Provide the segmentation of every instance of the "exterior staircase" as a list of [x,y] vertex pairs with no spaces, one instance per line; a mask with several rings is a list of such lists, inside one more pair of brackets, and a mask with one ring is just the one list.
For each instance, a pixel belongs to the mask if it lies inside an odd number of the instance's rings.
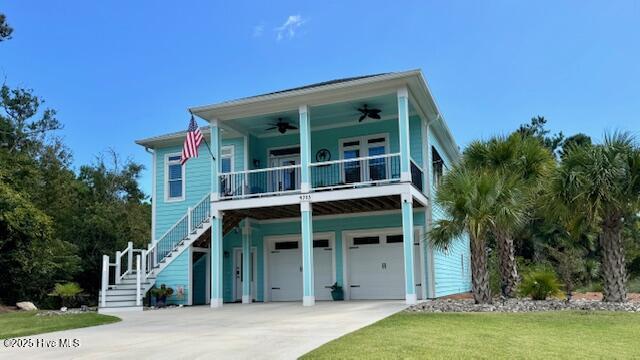
[[211,210],[210,195],[208,194],[193,207],[189,207],[184,216],[179,220],[162,236],[154,243],[148,245],[147,249],[134,249],[131,241],[124,251],[117,251],[112,264],[108,255],[103,255],[102,278],[102,285],[99,294],[99,313],[109,313],[127,311],[139,311],[143,309],[142,300],[147,292],[154,286],[158,274],[172,262],[195,241],[211,227]]

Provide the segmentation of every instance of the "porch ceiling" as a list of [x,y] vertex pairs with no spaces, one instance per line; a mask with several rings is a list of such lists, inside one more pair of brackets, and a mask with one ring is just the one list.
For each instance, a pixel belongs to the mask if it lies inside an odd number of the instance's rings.
[[[382,110],[380,114],[383,119],[389,119],[397,116],[397,97],[395,93],[365,98],[356,100],[311,107],[310,114],[311,130],[346,124],[351,125],[355,125],[359,124],[358,119],[361,114],[357,109],[367,104],[369,108],[377,108]],[[286,111],[224,121],[224,122],[238,131],[243,132],[257,136],[272,135],[279,135],[277,130],[264,131],[272,124],[277,122],[279,118],[299,128],[298,109]],[[414,105],[410,103],[410,112],[415,113]],[[371,122],[377,120],[367,119],[363,123]],[[298,133],[298,131],[290,131],[286,134]]]

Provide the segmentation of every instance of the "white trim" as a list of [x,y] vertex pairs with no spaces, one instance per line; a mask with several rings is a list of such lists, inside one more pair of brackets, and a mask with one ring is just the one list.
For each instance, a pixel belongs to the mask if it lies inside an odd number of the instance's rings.
[[[364,198],[394,195],[400,195],[407,192],[414,194],[420,194],[416,189],[412,192],[413,186],[409,183],[389,183],[388,185],[382,186],[347,189],[342,189],[330,191],[318,191],[307,194],[285,194],[277,196],[256,197],[221,201],[215,201],[215,208],[220,211],[239,209],[255,208],[297,204],[304,200],[314,202],[321,202]],[[426,199],[423,194],[421,199]]]
[[[181,181],[182,183],[182,192],[181,197],[177,197],[171,198],[169,196],[169,157],[181,156],[181,153],[167,153],[164,157],[164,201],[167,203],[184,201],[186,198],[186,165],[181,165],[182,175]],[[171,164],[175,164],[176,160],[173,160]]]
[[151,233],[151,242],[152,244],[157,241],[156,234],[156,217],[157,211],[156,209],[159,196],[158,197],[157,190],[157,177],[156,179],[157,173],[157,154],[155,150],[151,150],[153,155],[152,156],[152,195],[153,193],[152,200],[152,210]]
[[[373,157],[368,154],[370,148],[368,140],[374,138],[384,138],[384,143],[382,143],[384,147],[384,151],[383,155],[393,155],[390,148],[389,133],[385,133],[371,134],[354,137],[344,138],[338,138],[339,148],[339,159],[341,160],[366,161],[366,158]],[[353,142],[358,141],[359,143],[357,147],[359,152],[359,156],[357,158],[349,159],[344,159],[344,152],[346,148],[350,149],[352,148],[357,148],[354,146],[345,147],[344,142]],[[361,165],[360,172],[361,183],[368,183],[372,182],[370,179],[369,168],[368,166],[362,167]],[[340,175],[343,182],[346,182],[345,177],[344,168],[343,168]],[[385,182],[393,181],[389,175],[389,179],[384,179]],[[381,143],[376,143],[373,147],[380,146]],[[389,167],[390,163],[387,163],[387,167]],[[389,173],[389,169],[387,169],[387,173]]]
[[[220,147],[220,168],[219,175],[234,173],[235,169],[235,145],[231,144],[232,145],[225,145]],[[226,172],[222,172],[222,160],[226,158],[230,158],[230,171],[225,173]],[[223,155],[224,150],[230,150],[230,155]]]

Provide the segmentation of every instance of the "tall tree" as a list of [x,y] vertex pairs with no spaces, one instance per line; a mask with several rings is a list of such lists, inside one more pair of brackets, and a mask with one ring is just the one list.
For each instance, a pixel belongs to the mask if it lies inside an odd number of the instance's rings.
[[605,143],[591,146],[575,146],[569,147],[556,174],[553,179],[551,191],[554,200],[562,203],[576,215],[584,218],[599,228],[599,243],[602,255],[602,268],[604,301],[621,302],[626,301],[626,270],[623,231],[626,222],[635,217],[640,208],[640,150],[632,137],[625,133],[616,133],[605,137]]
[[543,187],[543,181],[550,173],[554,165],[553,157],[550,151],[542,145],[539,139],[532,136],[515,133],[508,137],[495,137],[487,141],[473,141],[464,152],[464,165],[472,169],[496,173],[499,176],[511,177],[514,185],[522,196],[523,201],[513,204],[505,204],[504,208],[513,211],[512,216],[498,218],[508,222],[495,223],[492,230],[499,253],[499,266],[501,278],[501,287],[503,294],[508,297],[514,297],[519,279],[517,268],[514,234],[518,232],[529,219],[528,215],[532,210],[533,202]]
[[458,163],[449,173],[445,175],[437,192],[435,202],[443,209],[445,214],[444,218],[436,221],[428,236],[435,249],[445,249],[456,239],[467,233],[470,240],[473,296],[476,303],[492,303],[487,264],[487,240],[489,235],[495,228],[496,224],[513,222],[513,218],[519,218],[523,215],[519,213],[521,197],[518,188],[514,186],[514,180],[500,173],[481,170],[472,170]]

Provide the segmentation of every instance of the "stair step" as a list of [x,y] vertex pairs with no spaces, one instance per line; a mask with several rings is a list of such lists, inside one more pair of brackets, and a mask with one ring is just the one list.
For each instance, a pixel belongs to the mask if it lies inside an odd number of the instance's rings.
[[136,303],[135,298],[131,300],[113,301],[108,298],[107,299],[105,308],[106,307],[121,307],[136,306]]
[[[121,289],[123,288],[120,288],[116,289],[108,289],[107,291],[107,295],[108,297],[113,296],[118,296],[135,295],[137,290],[138,289],[132,288],[128,289],[130,288]],[[101,296],[103,291],[99,291],[99,296]]]
[[[117,285],[113,285],[106,291],[113,290],[126,290],[131,289],[135,290],[137,286],[135,285],[137,284],[121,284]],[[144,289],[148,289],[154,284],[150,283],[145,283],[140,285]]]

